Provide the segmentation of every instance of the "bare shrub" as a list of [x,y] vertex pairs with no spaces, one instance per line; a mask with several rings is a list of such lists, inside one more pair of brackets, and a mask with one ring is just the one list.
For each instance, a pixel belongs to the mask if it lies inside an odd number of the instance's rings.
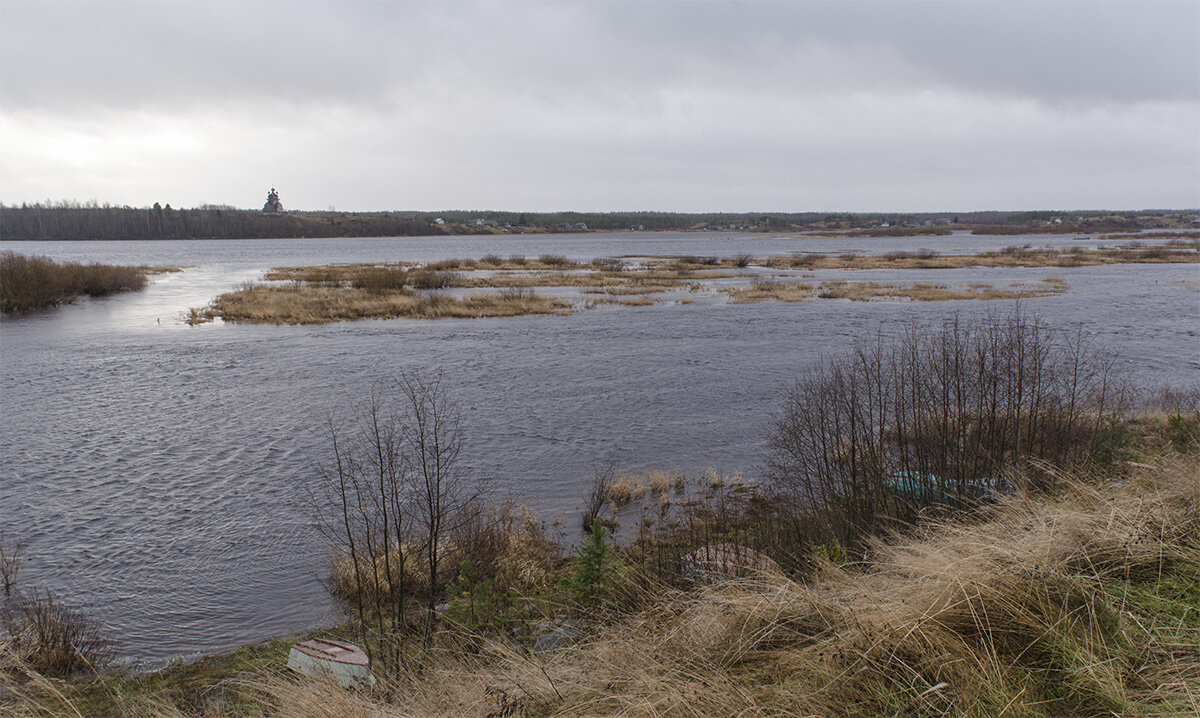
[[746,253],[739,253],[732,260],[736,267],[744,268],[749,266],[753,259],[753,255]]
[[610,466],[605,470],[597,472],[593,478],[584,505],[584,509],[581,515],[581,529],[584,535],[588,534],[598,518],[604,526],[611,528],[616,524],[610,513],[612,507],[610,501],[611,486],[615,482],[617,474],[614,467]]
[[1017,309],[1007,316],[993,314],[970,326],[955,318],[937,331],[923,332],[911,324],[893,341],[881,335],[862,341],[845,355],[828,358],[803,376],[788,396],[771,434],[767,474],[783,500],[797,511],[808,510],[826,523],[825,531],[845,544],[880,529],[888,519],[911,518],[913,509],[925,504],[959,501],[996,491],[1007,471],[1038,465],[1083,465],[1102,455],[1105,424],[1117,401],[1108,363],[1094,353],[1080,335],[1056,331]]
[[85,612],[68,607],[49,593],[34,592],[5,602],[0,609],[0,633],[19,662],[41,675],[55,677],[66,677],[85,672],[99,672],[112,658],[111,646],[104,634],[101,622]]
[[5,598],[10,597],[13,589],[16,585],[22,559],[23,542],[0,531],[0,586]]

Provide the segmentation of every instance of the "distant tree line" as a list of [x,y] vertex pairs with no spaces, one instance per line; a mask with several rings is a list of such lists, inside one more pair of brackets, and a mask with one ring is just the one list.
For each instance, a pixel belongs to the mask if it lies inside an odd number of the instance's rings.
[[407,219],[391,213],[354,214],[350,213],[293,213],[269,215],[256,211],[214,207],[178,210],[157,203],[149,208],[102,206],[81,206],[62,203],[13,206],[0,206],[0,238],[8,240],[51,240],[196,239],[281,238],[367,236],[409,236],[441,233],[435,226],[425,221]]
[[[271,214],[219,205],[205,205],[191,209],[174,209],[168,204],[141,208],[69,201],[0,206],[0,240],[238,239],[261,238],[418,236],[445,234],[484,234],[510,232],[614,231],[629,230],[668,231],[713,229],[763,232],[933,226],[987,228],[1000,234],[1045,225],[1060,214],[1048,211],[1021,212],[917,213],[763,213],[559,212],[450,211],[432,212],[294,212]],[[1055,228],[1061,231],[1089,231],[1102,222],[1107,229],[1138,229],[1146,217],[1169,214],[1169,209],[1135,213],[1081,212],[1060,213],[1066,220]]]

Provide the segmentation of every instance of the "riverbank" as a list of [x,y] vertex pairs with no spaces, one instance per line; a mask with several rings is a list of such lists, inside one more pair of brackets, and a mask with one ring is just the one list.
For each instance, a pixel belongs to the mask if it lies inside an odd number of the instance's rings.
[[428,669],[362,693],[298,679],[281,670],[291,640],[278,640],[137,678],[112,674],[90,681],[66,683],[44,679],[23,686],[0,702],[0,715],[260,715],[484,716],[497,714],[534,716],[739,714],[992,716],[1185,715],[1200,709],[1200,477],[1194,455],[1159,455],[1157,465],[1134,467],[1116,478],[1062,476],[1062,490],[1052,495],[1015,495],[973,515],[927,520],[914,534],[877,542],[864,561],[831,552],[808,578],[798,581],[769,573],[687,590],[634,591],[631,611],[600,611],[576,623],[584,637],[572,648],[530,655],[519,640],[447,624]]

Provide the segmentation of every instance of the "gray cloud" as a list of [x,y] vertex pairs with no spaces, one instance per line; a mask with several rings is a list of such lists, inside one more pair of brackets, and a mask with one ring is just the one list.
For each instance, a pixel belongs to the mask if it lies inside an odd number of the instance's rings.
[[1111,101],[1200,100],[1200,5],[1193,3],[840,3],[496,4],[492,5],[349,3],[8,3],[4,7],[0,97],[5,108],[129,106],[268,98],[300,103],[402,101],[444,89],[506,84],[519,93],[587,92],[633,94],[691,83],[774,92],[836,93],[852,88],[951,89],[1008,94],[1046,100]]
[[170,190],[176,204],[215,201],[251,204],[266,181],[291,186],[292,206],[353,208],[436,207],[739,209],[912,209],[953,207],[1196,205],[1200,202],[1200,11],[1198,3],[482,3],[9,3],[0,4],[0,196],[6,202],[65,196],[148,204]]

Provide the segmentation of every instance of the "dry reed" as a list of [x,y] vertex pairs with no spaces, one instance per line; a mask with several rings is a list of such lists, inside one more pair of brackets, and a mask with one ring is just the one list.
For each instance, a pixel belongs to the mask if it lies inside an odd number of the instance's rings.
[[[279,716],[847,716],[1007,716],[1194,715],[1200,704],[1200,472],[1193,460],[1115,483],[1091,484],[1070,480],[1055,498],[1015,495],[972,517],[928,522],[912,537],[876,541],[868,564],[824,565],[807,585],[772,574],[714,584],[692,593],[661,592],[646,608],[623,620],[593,629],[591,637],[575,649],[531,655],[505,640],[486,642],[482,653],[430,653],[424,671],[407,673],[366,695],[274,672],[252,674],[239,683],[260,711]],[[161,705],[156,714],[167,718],[183,714]]]

